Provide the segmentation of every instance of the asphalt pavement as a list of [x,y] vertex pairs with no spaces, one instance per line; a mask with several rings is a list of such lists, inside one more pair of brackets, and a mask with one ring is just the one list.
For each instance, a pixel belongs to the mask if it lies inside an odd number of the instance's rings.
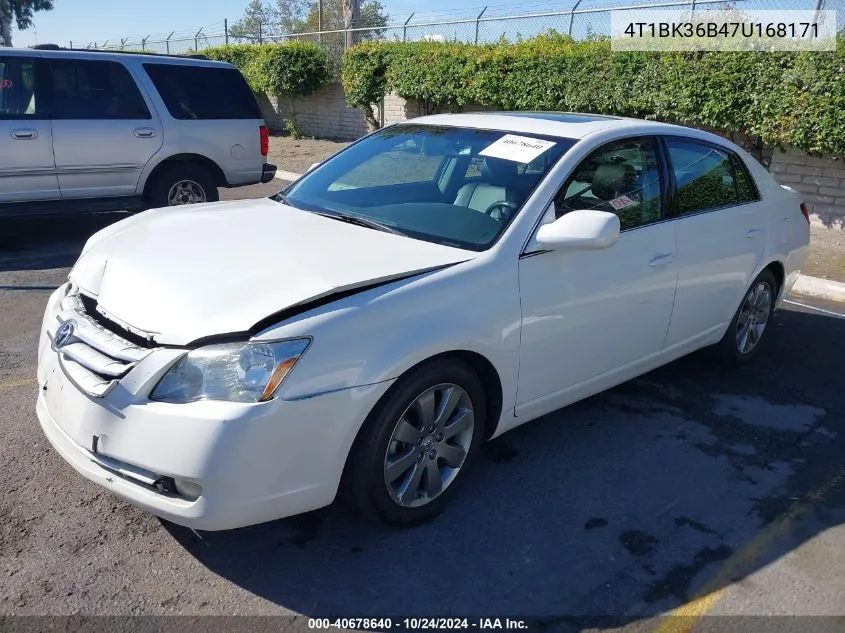
[[[794,296],[774,317],[762,354],[749,366],[725,370],[700,353],[519,428],[488,444],[456,501],[436,522],[401,532],[369,524],[340,504],[303,516],[230,532],[198,533],[166,523],[128,505],[77,475],[49,446],[34,415],[36,339],[49,286],[62,282],[88,234],[120,217],[103,215],[21,223],[0,236],[0,581],[0,615],[188,615],[427,616],[453,614],[540,617],[549,630],[624,629],[634,631],[710,630],[733,620],[716,616],[845,615],[845,469],[841,460],[845,443],[845,317],[845,305]],[[785,618],[768,621],[783,626],[795,621]],[[798,619],[799,631],[811,621]]]

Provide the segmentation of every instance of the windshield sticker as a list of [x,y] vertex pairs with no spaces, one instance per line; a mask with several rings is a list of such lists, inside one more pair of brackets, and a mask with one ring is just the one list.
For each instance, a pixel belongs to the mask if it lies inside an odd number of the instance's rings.
[[526,164],[531,162],[557,143],[533,138],[507,134],[496,141],[480,152],[479,155],[493,157]]
[[616,210],[620,210],[631,206],[635,206],[640,204],[624,195],[609,201],[609,204]]
[[0,80],[0,89],[2,89],[11,88],[13,85],[13,81],[9,79],[4,79]]

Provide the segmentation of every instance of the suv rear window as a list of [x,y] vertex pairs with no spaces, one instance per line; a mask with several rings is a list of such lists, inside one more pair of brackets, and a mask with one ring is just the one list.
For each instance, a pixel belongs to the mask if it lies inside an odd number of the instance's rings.
[[237,69],[163,64],[144,64],[145,69],[163,100],[171,116],[178,119],[262,119],[262,113],[255,97],[244,78]]

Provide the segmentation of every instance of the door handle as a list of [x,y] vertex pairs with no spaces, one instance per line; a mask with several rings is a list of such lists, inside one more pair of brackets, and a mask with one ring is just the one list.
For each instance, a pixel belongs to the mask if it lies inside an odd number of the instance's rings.
[[151,138],[156,136],[156,131],[151,128],[138,128],[134,130],[135,136],[139,138]]
[[757,228],[753,227],[747,231],[746,236],[745,234],[746,239],[755,239],[759,237],[761,233],[761,230]]
[[11,133],[12,138],[18,140],[32,140],[37,139],[38,135],[37,131],[28,129],[21,129],[17,130],[13,130]]
[[654,267],[658,267],[666,265],[674,261],[675,257],[675,253],[662,253],[654,256],[649,262],[649,266]]

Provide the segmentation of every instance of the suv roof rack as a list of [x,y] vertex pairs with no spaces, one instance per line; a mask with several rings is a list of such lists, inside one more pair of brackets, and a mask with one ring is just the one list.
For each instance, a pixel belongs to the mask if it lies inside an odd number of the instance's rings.
[[38,50],[63,51],[74,52],[99,53],[144,55],[173,58],[210,60],[210,58],[204,55],[198,54],[181,55],[175,54],[162,54],[153,52],[141,51],[126,51],[107,49],[71,48],[67,48],[51,43],[37,44],[30,47],[31,49]]

